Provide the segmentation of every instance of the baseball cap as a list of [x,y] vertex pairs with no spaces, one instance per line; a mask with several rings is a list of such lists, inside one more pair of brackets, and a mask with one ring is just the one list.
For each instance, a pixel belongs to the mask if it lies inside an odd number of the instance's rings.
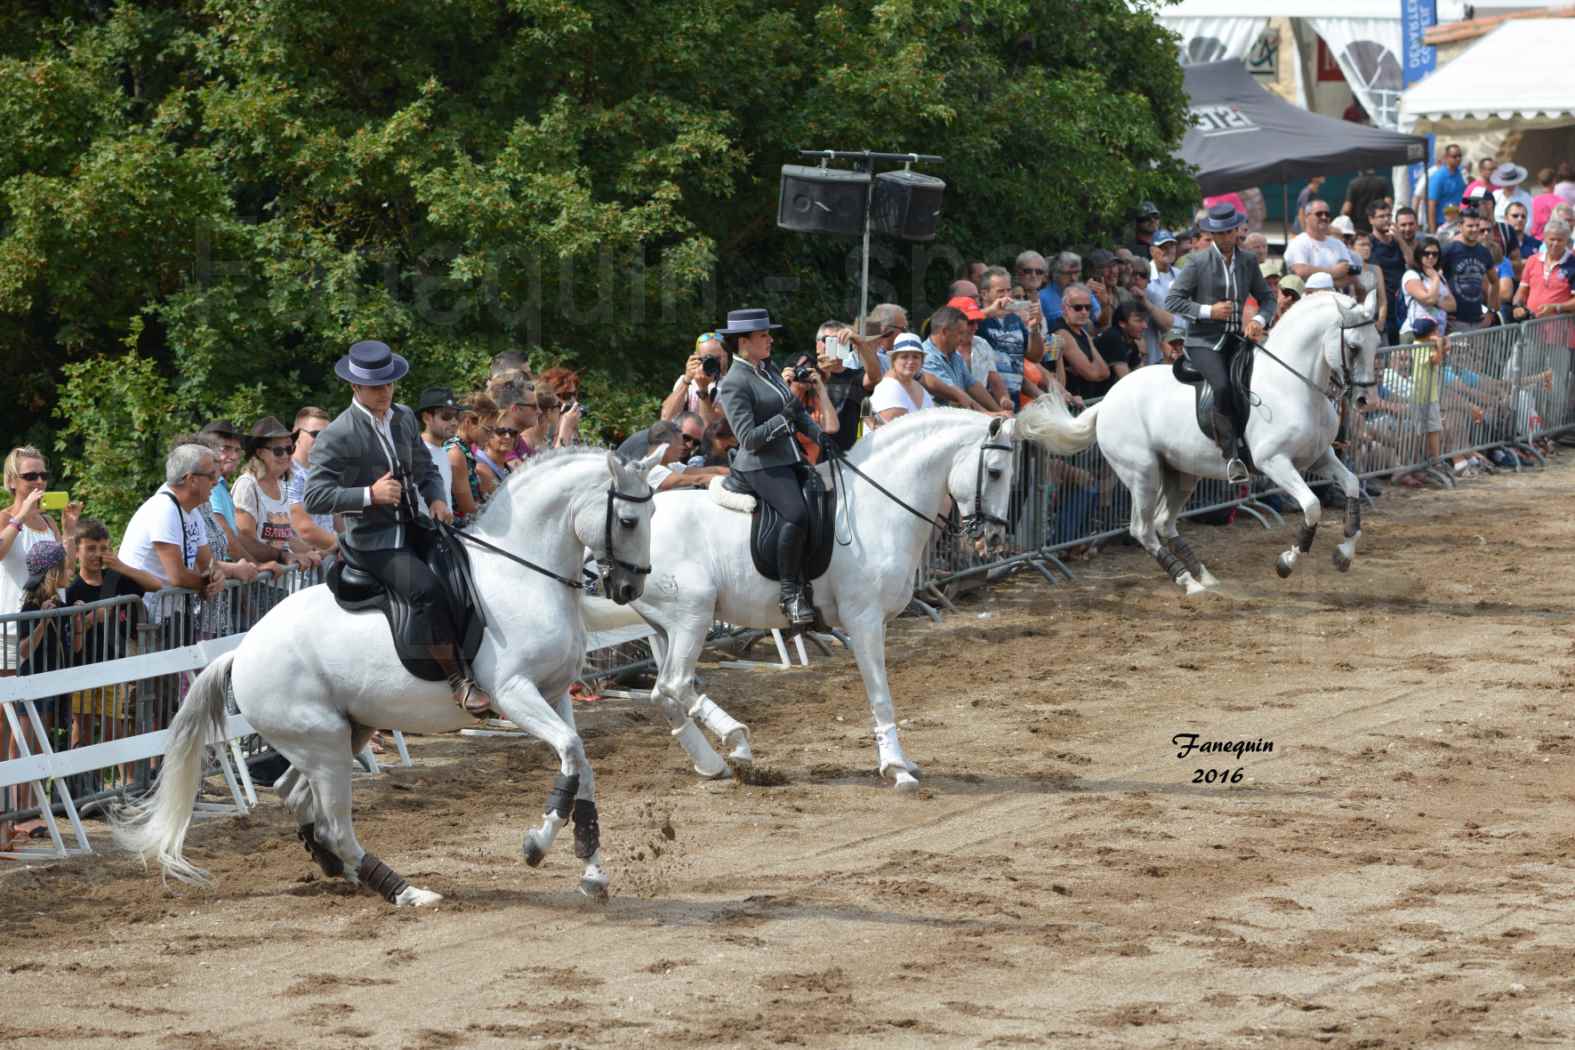
[[1151,201],[1146,200],[1141,203],[1138,210],[1138,218],[1158,218],[1161,213],[1155,204]]
[[1283,259],[1277,258],[1272,258],[1260,264],[1260,270],[1265,277],[1278,276],[1282,276],[1285,271]]
[[1116,260],[1115,254],[1104,248],[1093,249],[1088,256],[1088,262],[1091,268],[1096,269],[1107,266]]
[[1427,337],[1433,334],[1437,328],[1437,321],[1430,317],[1417,317],[1411,321],[1411,330],[1416,337]]
[[1159,229],[1155,234],[1153,238],[1152,245],[1159,246],[1169,243],[1175,243],[1177,239],[1176,235],[1171,231],[1167,229]]
[[1186,333],[1184,329],[1177,327],[1172,327],[1165,335],[1165,343],[1178,342],[1184,342],[1186,337]]
[[1305,281],[1305,288],[1307,292],[1322,290],[1334,290],[1334,284],[1332,276],[1324,271],[1310,275]]
[[985,319],[985,315],[973,297],[959,296],[949,300],[945,305],[962,311],[969,321],[979,321]]
[[1354,235],[1356,232],[1354,224],[1350,217],[1346,215],[1338,215],[1330,222],[1331,228],[1343,235]]
[[1302,277],[1292,273],[1283,275],[1278,285],[1281,291],[1294,293],[1299,299],[1305,292],[1305,287]]

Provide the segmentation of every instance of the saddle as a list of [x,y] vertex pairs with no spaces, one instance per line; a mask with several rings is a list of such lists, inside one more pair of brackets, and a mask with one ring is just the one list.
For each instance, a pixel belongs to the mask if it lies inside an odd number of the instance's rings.
[[[752,516],[750,550],[756,570],[769,580],[780,581],[780,571],[777,562],[777,545],[782,519],[766,501],[758,497],[742,476],[734,472],[714,483],[713,495],[718,503],[736,511],[750,510]],[[806,584],[825,574],[832,558],[835,544],[835,517],[836,503],[817,472],[810,471],[804,486],[804,493],[809,512],[809,534],[805,541],[803,573]],[[744,505],[744,500],[753,501],[752,510]]]
[[[1183,356],[1173,363],[1173,374],[1177,381],[1195,388],[1195,414],[1200,429],[1211,441],[1216,439],[1213,414],[1218,394],[1199,371]],[[1251,409],[1250,385],[1256,355],[1248,349],[1242,349],[1232,357],[1230,368],[1232,403],[1230,413],[1237,422],[1238,434],[1244,436]],[[1254,469],[1246,442],[1242,439],[1240,446],[1242,457],[1250,469]]]
[[[428,681],[447,681],[447,676],[437,662],[429,658],[425,646],[410,641],[411,610],[405,595],[391,592],[378,580],[356,563],[354,550],[341,544],[339,556],[327,572],[326,583],[341,609],[353,613],[380,610],[388,621],[401,663],[415,677]],[[466,666],[473,660],[479,648],[487,621],[475,599],[475,590],[468,552],[460,541],[439,532],[433,537],[424,560],[446,589],[451,607],[459,615],[459,651]]]

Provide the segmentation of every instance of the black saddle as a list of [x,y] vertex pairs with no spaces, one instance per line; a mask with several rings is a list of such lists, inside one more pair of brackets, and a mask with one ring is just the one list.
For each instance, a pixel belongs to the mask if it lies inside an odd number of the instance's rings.
[[[381,611],[388,620],[401,663],[413,676],[428,681],[444,681],[447,677],[441,666],[429,657],[425,645],[413,645],[410,640],[411,610],[404,595],[392,593],[378,580],[356,563],[354,552],[342,543],[338,557],[328,570],[326,582],[341,608],[350,612]],[[451,607],[459,617],[460,652],[466,666],[473,660],[478,650],[486,623],[484,615],[477,603],[468,552],[460,541],[442,532],[432,537],[424,560],[446,589]]]
[[[1230,413],[1236,421],[1238,435],[1244,436],[1251,409],[1250,387],[1255,357],[1249,345],[1245,345],[1233,355],[1230,366],[1232,405]],[[1202,374],[1183,356],[1173,363],[1173,375],[1179,382],[1195,387],[1195,411],[1198,424],[1203,433],[1212,441],[1216,438],[1213,416],[1214,408],[1218,395]],[[1250,456],[1244,440],[1239,443],[1243,457],[1251,467]]]
[[[829,567],[835,544],[835,516],[836,504],[819,475],[811,469],[803,487],[809,514],[809,534],[805,541],[803,573],[805,582],[809,583],[825,574]],[[755,496],[756,507],[752,514],[750,550],[756,569],[769,580],[779,581],[781,577],[777,560],[778,538],[783,519],[767,501],[759,497],[738,472],[726,476],[723,486],[734,492]]]

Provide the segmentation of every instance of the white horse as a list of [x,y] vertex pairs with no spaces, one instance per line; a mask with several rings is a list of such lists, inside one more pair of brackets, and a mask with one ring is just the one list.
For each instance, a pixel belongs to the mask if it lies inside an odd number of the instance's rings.
[[[918,566],[935,529],[934,520],[949,493],[963,514],[969,532],[987,545],[1004,541],[1012,479],[1014,444],[1050,418],[1047,406],[1037,403],[1007,422],[971,412],[935,409],[905,415],[865,436],[848,454],[846,461],[890,491],[889,497],[853,471],[844,468],[835,550],[827,572],[813,581],[814,600],[827,625],[845,630],[863,679],[872,715],[879,771],[904,791],[916,789],[919,770],[900,746],[885,664],[885,625],[911,603]],[[778,606],[779,587],[756,572],[749,552],[751,516],[719,505],[711,492],[662,493],[653,531],[653,574],[643,596],[630,607],[657,631],[653,644],[660,666],[652,699],[661,705],[673,732],[703,776],[718,776],[729,768],[694,723],[696,718],[725,744],[735,765],[753,761],[747,729],[694,687],[694,670],[714,620],[761,629],[788,625]],[[588,598],[588,619],[599,627],[639,621]]]
[[[154,794],[119,811],[113,818],[116,843],[143,856],[154,853],[166,874],[204,884],[208,875],[185,860],[182,851],[202,773],[204,743],[221,737],[226,697],[231,694],[242,715],[293,767],[279,788],[308,850],[327,874],[370,886],[395,905],[427,905],[441,896],[409,885],[356,841],[351,817],[351,756],[362,748],[374,727],[438,734],[474,724],[445,683],[419,680],[403,668],[383,614],[343,612],[326,586],[315,586],[286,598],[249,631],[236,651],[213,662],[195,679],[175,721]],[[555,749],[561,763],[542,825],[524,836],[525,860],[535,867],[573,813],[576,855],[586,862],[579,889],[590,896],[605,897],[608,880],[600,853],[593,772],[576,729],[568,688],[581,669],[587,638],[576,588],[587,547],[598,557],[607,592],[621,603],[636,599],[644,586],[654,504],[645,473],[661,453],[633,466],[602,450],[578,449],[540,455],[514,474],[492,499],[468,534],[477,601],[488,625],[472,669],[502,715]]]
[[[1302,470],[1318,469],[1340,482],[1346,497],[1345,539],[1333,550],[1333,563],[1342,572],[1350,569],[1360,534],[1359,479],[1343,465],[1331,446],[1339,427],[1338,399],[1343,388],[1371,386],[1378,343],[1376,290],[1361,305],[1339,293],[1314,294],[1300,301],[1272,330],[1264,351],[1258,350],[1250,386],[1254,406],[1244,434],[1255,465],[1299,503],[1304,520],[1295,546],[1279,555],[1276,568],[1281,578],[1291,575],[1299,554],[1309,552],[1321,515],[1320,502],[1301,477]],[[1170,367],[1144,367],[1122,378],[1100,402],[1074,419],[1057,401],[1047,443],[1053,452],[1068,455],[1084,450],[1097,438],[1102,453],[1132,494],[1131,533],[1191,596],[1218,583],[1178,532],[1176,522],[1200,477],[1226,479],[1226,460],[1196,422],[1193,388],[1176,380]]]

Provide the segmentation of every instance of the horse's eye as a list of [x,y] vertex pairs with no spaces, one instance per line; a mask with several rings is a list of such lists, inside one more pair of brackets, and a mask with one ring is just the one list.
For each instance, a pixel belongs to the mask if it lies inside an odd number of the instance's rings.
[[620,516],[619,521],[621,527],[628,529],[632,529],[638,526],[638,518],[627,516]]
[[987,476],[992,480],[999,480],[1003,475],[1002,469],[998,468],[987,468]]

